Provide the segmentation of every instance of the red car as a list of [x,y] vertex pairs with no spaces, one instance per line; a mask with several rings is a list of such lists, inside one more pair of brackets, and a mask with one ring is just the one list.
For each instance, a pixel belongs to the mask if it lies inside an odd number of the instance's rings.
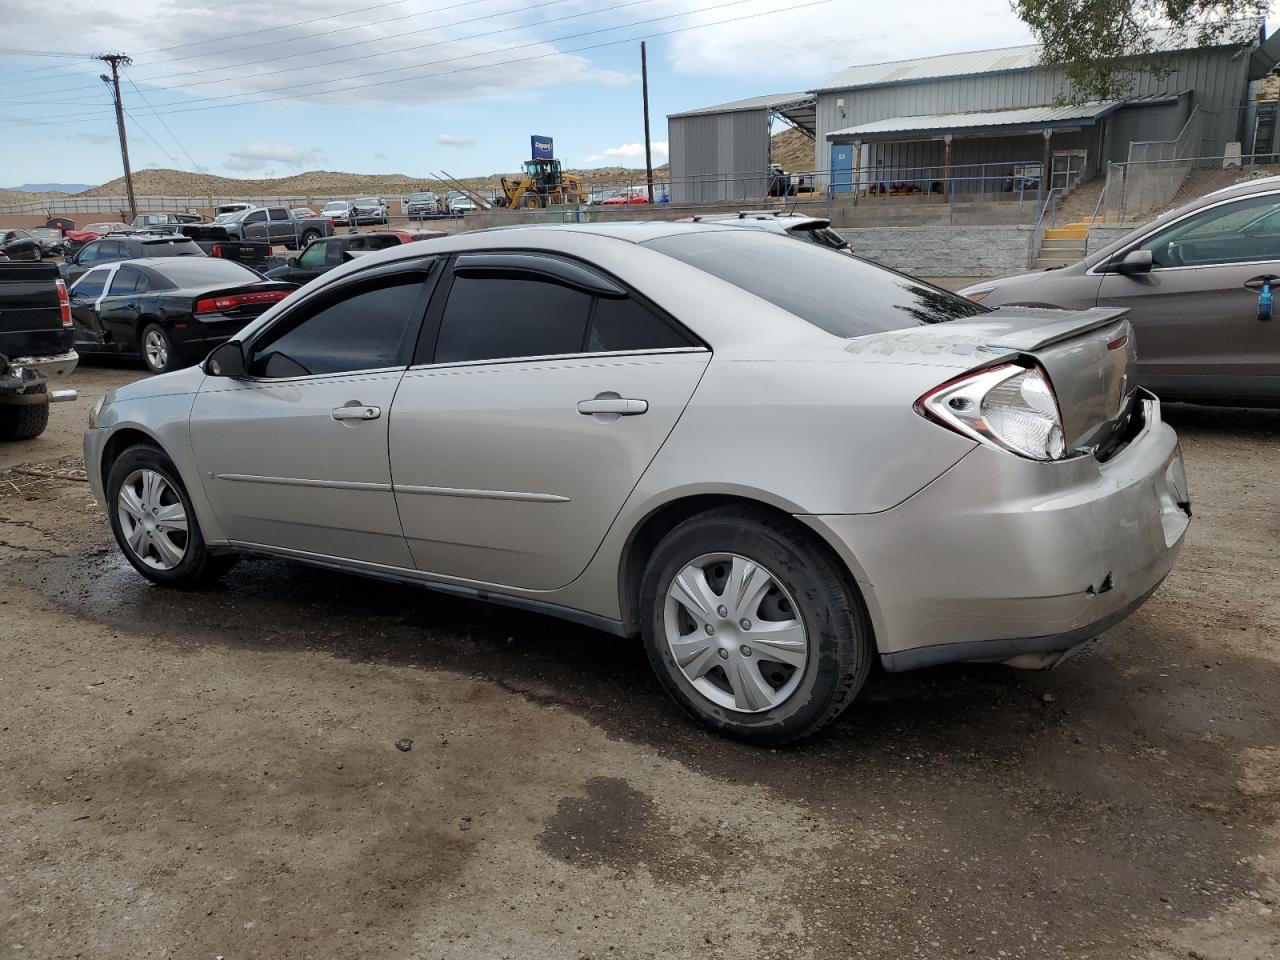
[[616,195],[608,197],[601,201],[601,205],[640,205],[649,203],[647,187],[630,187]]
[[133,228],[129,225],[121,222],[105,222],[90,224],[77,230],[65,230],[63,234],[66,244],[68,255],[75,253],[79,248],[90,242],[110,233],[125,233],[132,232]]

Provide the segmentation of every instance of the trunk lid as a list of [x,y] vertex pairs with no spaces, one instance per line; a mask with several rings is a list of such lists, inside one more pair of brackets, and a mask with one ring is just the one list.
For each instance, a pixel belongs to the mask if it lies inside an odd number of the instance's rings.
[[1094,445],[1128,415],[1137,386],[1135,340],[1124,308],[1096,308],[1078,311],[1009,306],[974,317],[851,339],[846,349],[852,353],[877,355],[893,362],[928,363],[959,372],[1021,359],[1034,361],[1046,371],[1057,398],[1068,450],[1075,450]]
[[62,317],[56,283],[59,278],[57,267],[50,263],[7,263],[0,263],[0,354],[8,358],[55,356],[68,352],[72,345],[72,330],[62,325]]

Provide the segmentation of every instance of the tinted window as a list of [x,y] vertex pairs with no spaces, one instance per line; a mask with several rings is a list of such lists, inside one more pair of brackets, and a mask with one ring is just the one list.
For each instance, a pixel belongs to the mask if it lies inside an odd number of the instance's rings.
[[147,288],[146,278],[134,270],[123,268],[118,270],[110,285],[109,294],[113,296],[126,295],[139,292],[145,292]]
[[1245,198],[1235,202],[1222,204],[1197,213],[1157,233],[1136,248],[1150,250],[1156,267],[1194,266],[1274,260],[1280,260],[1280,193]]
[[589,352],[659,349],[685,347],[692,345],[689,340],[664,320],[632,298],[621,299],[598,297],[592,315],[587,347]]
[[351,237],[346,248],[353,250],[379,250],[393,246],[400,245],[399,237],[391,235],[361,235]]
[[275,220],[285,221],[290,219],[289,212],[287,209],[281,208],[271,208],[269,211],[270,219]]
[[226,285],[253,283],[262,280],[261,274],[241,264],[228,260],[217,258],[179,258],[150,268],[160,273],[177,287],[210,287]]
[[140,252],[142,257],[187,256],[203,256],[205,252],[192,240],[185,238],[178,241],[166,241],[143,243]]
[[102,242],[98,241],[87,245],[80,251],[76,257],[76,262],[82,265],[93,263],[97,261]]
[[309,245],[299,258],[298,265],[304,268],[317,268],[324,265],[328,243],[324,241],[316,241]]
[[555,283],[529,279],[457,276],[454,280],[443,316],[434,361],[440,363],[578,353],[583,349],[584,336],[593,298],[590,294]]
[[100,241],[98,245],[97,257],[96,258],[98,262],[113,260],[122,259],[126,256],[125,245],[119,241]]
[[374,287],[350,288],[340,292],[341,299],[305,313],[295,319],[291,316],[254,344],[250,367],[251,375],[268,378],[301,376],[393,367],[404,363],[402,348],[415,316],[422,285],[422,275],[416,274],[383,282]]
[[247,214],[243,219],[245,223],[253,223],[266,221],[267,216],[266,211],[258,210]]
[[678,235],[647,242],[647,246],[729,282],[809,322],[835,336],[848,338],[919,325],[965,318],[989,312],[985,307],[951,293],[855,257],[836,256],[822,247],[775,234],[746,230],[729,229],[721,231]]
[[109,269],[95,269],[87,272],[74,286],[73,292],[76,297],[88,300],[97,299],[103,292],[107,278],[110,273]]

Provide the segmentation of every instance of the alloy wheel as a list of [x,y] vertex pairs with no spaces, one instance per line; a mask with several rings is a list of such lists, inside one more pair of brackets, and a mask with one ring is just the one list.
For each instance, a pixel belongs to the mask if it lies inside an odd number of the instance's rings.
[[694,559],[679,571],[667,589],[662,623],[671,654],[686,679],[703,697],[726,709],[743,713],[759,713],[778,707],[794,694],[802,680],[809,657],[808,636],[794,599],[774,574],[758,562],[736,554],[707,554]]
[[163,475],[154,470],[144,468],[131,472],[121,486],[117,498],[117,512],[121,530],[129,549],[139,561],[153,568],[164,571],[172,570],[181,563],[186,553],[188,541],[188,520],[182,500],[175,489]]
[[144,351],[146,362],[151,369],[157,371],[163,370],[167,365],[169,357],[169,349],[167,341],[163,333],[157,329],[152,329],[147,332],[144,338]]

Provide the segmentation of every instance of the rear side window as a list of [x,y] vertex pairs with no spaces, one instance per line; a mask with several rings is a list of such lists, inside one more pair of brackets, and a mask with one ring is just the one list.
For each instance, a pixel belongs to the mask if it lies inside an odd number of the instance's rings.
[[837,337],[848,338],[986,314],[987,308],[950,292],[852,256],[837,256],[817,245],[762,231],[729,229],[663,237],[644,245],[709,273],[791,313]]
[[283,208],[270,208],[269,212],[271,220],[286,221],[290,219],[290,216],[288,210]]
[[342,373],[399,366],[407,363],[407,341],[411,331],[416,332],[419,305],[425,275],[416,273],[387,278],[370,285],[349,285],[335,292],[338,298],[293,312],[253,344],[248,373],[263,379]]
[[556,283],[533,279],[457,276],[453,282],[443,316],[434,361],[441,363],[581,353],[593,299],[591,294]]
[[351,250],[380,250],[393,246],[400,245],[399,237],[387,235],[362,235],[350,237],[347,248]]
[[597,297],[591,319],[587,347],[588,352],[670,349],[691,346],[691,341],[662,318],[631,297],[621,299]]
[[110,285],[109,294],[113,296],[127,295],[146,291],[148,286],[145,278],[135,270],[123,268],[118,270]]

